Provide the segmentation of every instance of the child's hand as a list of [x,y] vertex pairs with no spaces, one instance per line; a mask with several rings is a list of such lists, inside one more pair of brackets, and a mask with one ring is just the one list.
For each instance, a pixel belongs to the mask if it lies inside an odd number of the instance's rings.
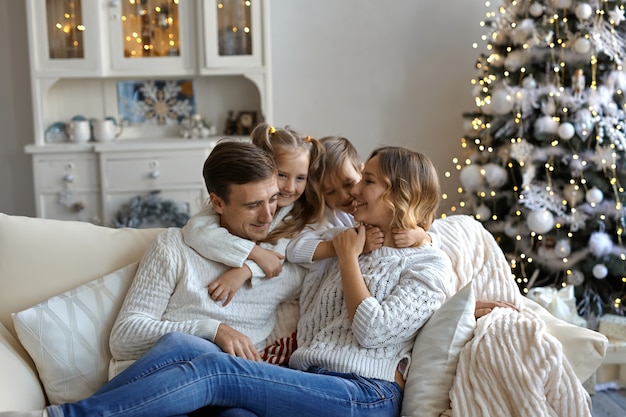
[[250,270],[246,267],[242,267],[240,268],[232,268],[221,275],[215,280],[208,285],[208,292],[210,297],[215,301],[222,301],[223,306],[228,305],[238,290],[251,276]]
[[399,248],[411,247],[415,246],[416,247],[421,246],[422,244],[427,242],[430,243],[431,241],[430,235],[421,227],[418,226],[414,229],[406,230],[397,228],[392,230],[392,236],[395,246]]
[[384,240],[384,235],[380,228],[374,226],[366,225],[366,235],[364,247],[363,249],[363,253],[368,253],[374,250],[378,249],[383,246]]
[[362,253],[364,247],[366,231],[365,226],[361,225],[356,228],[350,228],[342,232],[333,239],[332,243],[338,258],[357,257]]
[[272,250],[266,249],[259,246],[255,245],[248,258],[252,260],[264,271],[266,278],[272,278],[278,276],[282,270],[282,262],[285,257],[279,253]]

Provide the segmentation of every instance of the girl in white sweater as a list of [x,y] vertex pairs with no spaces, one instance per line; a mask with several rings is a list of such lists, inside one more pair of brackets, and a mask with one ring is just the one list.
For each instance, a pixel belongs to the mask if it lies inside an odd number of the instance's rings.
[[[334,237],[333,244],[337,256],[315,264],[306,278],[301,297],[301,317],[298,327],[298,348],[292,355],[289,368],[244,359],[222,352],[206,340],[180,333],[170,333],[126,371],[137,376],[130,380],[123,374],[108,383],[95,395],[77,403],[49,406],[46,413],[52,417],[113,415],[136,416],[180,416],[208,405],[245,408],[260,416],[399,416],[405,376],[410,366],[410,353],[418,330],[450,295],[451,263],[442,251],[427,244],[409,248],[396,248],[390,231],[395,228],[411,229],[420,226],[428,230],[436,213],[440,192],[437,174],[431,161],[422,154],[398,147],[383,147],[374,151],[365,166],[362,181],[351,190],[357,202],[354,216],[361,226],[346,229]],[[384,234],[384,246],[368,254],[361,254],[365,240],[365,223],[380,227]],[[35,413],[0,414],[4,417],[31,416]]]

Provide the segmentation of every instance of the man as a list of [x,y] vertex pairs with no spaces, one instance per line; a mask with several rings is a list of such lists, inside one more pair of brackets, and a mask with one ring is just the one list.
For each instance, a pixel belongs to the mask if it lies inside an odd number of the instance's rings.
[[[265,280],[253,286],[244,286],[237,292],[237,296],[226,306],[211,300],[206,287],[230,267],[203,257],[185,244],[180,229],[171,228],[160,234],[143,257],[111,333],[110,348],[113,357],[110,374],[115,375],[153,346],[160,337],[170,332],[180,332],[198,336],[213,342],[227,353],[253,360],[260,360],[259,350],[263,348],[267,337],[274,327],[276,307],[284,301],[298,296],[304,273],[299,266],[287,263],[277,277]],[[277,173],[273,160],[254,144],[240,142],[220,142],[212,151],[205,163],[203,173],[212,204],[220,217],[220,225],[236,236],[258,243],[266,237],[277,207]]]

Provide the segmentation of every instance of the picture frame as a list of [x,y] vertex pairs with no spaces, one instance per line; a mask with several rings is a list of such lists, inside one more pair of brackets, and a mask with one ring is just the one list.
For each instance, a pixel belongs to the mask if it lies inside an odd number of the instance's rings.
[[237,115],[237,126],[236,131],[237,129],[236,135],[249,135],[257,124],[257,111],[239,111]]

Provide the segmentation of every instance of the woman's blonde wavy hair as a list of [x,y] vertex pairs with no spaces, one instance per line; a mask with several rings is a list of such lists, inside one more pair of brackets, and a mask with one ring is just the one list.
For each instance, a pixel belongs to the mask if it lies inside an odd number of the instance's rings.
[[385,203],[393,211],[391,228],[398,228],[406,230],[415,228],[420,225],[425,231],[429,229],[436,216],[439,205],[441,192],[437,171],[431,160],[424,154],[401,147],[391,146],[383,146],[374,150],[368,160],[378,155],[379,161],[379,170],[387,186],[387,190],[383,194],[382,198]]

